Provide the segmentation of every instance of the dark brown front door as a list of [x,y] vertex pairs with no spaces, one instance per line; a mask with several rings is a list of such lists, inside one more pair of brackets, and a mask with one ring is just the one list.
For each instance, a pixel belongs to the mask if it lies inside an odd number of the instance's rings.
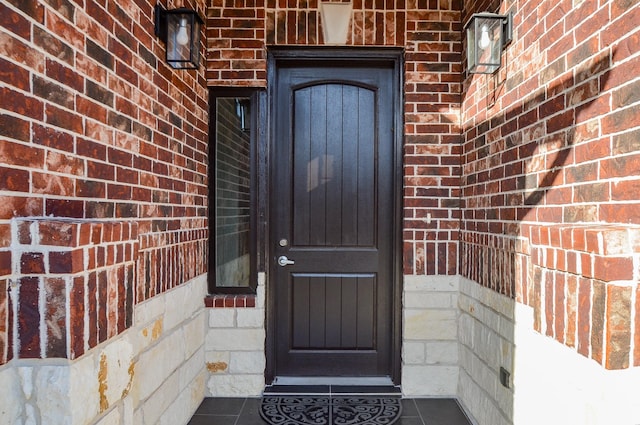
[[270,337],[275,338],[275,376],[332,376],[383,377],[392,375],[394,326],[394,221],[396,169],[395,160],[396,69],[388,64],[384,66],[350,63],[303,64],[276,68],[274,103],[275,128],[272,156],[272,281],[274,285],[275,329]]

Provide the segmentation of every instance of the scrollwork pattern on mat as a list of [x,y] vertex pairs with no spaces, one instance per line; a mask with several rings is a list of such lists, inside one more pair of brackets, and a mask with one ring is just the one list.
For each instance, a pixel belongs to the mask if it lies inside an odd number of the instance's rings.
[[265,421],[271,425],[391,425],[401,416],[401,401],[399,397],[374,397],[354,396],[350,397],[304,396],[267,396],[262,399],[260,414]]

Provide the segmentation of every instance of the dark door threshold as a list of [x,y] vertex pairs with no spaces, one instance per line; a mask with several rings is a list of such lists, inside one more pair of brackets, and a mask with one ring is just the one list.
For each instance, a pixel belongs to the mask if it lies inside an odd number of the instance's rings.
[[384,396],[401,396],[401,387],[392,385],[374,385],[322,384],[273,384],[265,387],[263,394],[272,396],[277,395],[309,395],[338,396],[361,395]]

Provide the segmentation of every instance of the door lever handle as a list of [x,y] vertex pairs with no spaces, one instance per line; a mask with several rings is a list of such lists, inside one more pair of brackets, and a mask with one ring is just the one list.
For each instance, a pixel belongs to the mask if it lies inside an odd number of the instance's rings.
[[295,261],[288,259],[288,257],[283,255],[278,258],[278,264],[283,267],[287,265],[291,265],[295,264]]

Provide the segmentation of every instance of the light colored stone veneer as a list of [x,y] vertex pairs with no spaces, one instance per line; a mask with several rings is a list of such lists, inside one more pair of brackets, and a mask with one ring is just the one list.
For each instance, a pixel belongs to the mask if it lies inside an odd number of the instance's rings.
[[133,400],[135,408],[133,420],[133,424],[157,424],[164,425],[186,423],[190,418],[204,397],[206,373],[204,365],[204,344],[206,321],[206,315],[203,301],[206,294],[206,274],[192,281],[137,306],[135,320],[140,355],[136,365],[136,379],[132,390]]
[[22,389],[18,369],[11,363],[0,368],[0,423],[7,424],[13,424],[20,423],[20,420],[30,414],[25,411],[29,408],[25,402],[26,398],[30,397],[30,391],[28,388]]
[[[620,425],[640,425],[640,406],[637,402],[637,390],[640,379],[640,368],[621,370],[606,370],[602,366],[554,340],[535,331],[533,325],[533,309],[466,279],[461,279],[459,300],[460,378],[457,397],[480,425],[537,425],[541,424]],[[510,389],[503,387],[499,380],[500,365],[512,372]]]
[[456,395],[459,371],[458,364],[458,284],[459,276],[414,276],[404,276],[403,303],[402,379],[402,391],[405,396],[427,396],[436,397]]
[[205,329],[205,317],[203,301],[206,289],[206,274],[135,306],[134,326],[116,337],[98,346],[75,361],[56,359],[12,361],[0,369],[0,423],[46,425],[109,425],[113,424],[138,425],[186,424],[204,396],[205,375],[203,346]]
[[259,273],[258,280],[256,303],[255,307],[217,307],[208,309],[208,327],[205,345],[206,366],[209,372],[207,384],[207,396],[220,397],[236,397],[257,396],[261,395],[265,385],[265,379],[264,375],[266,366],[265,347],[265,273]]
[[459,301],[460,312],[459,329],[460,353],[460,379],[458,387],[459,398],[479,424],[506,425],[513,414],[513,390],[499,384],[500,366],[513,375],[514,332],[515,302],[507,297],[461,277]]

